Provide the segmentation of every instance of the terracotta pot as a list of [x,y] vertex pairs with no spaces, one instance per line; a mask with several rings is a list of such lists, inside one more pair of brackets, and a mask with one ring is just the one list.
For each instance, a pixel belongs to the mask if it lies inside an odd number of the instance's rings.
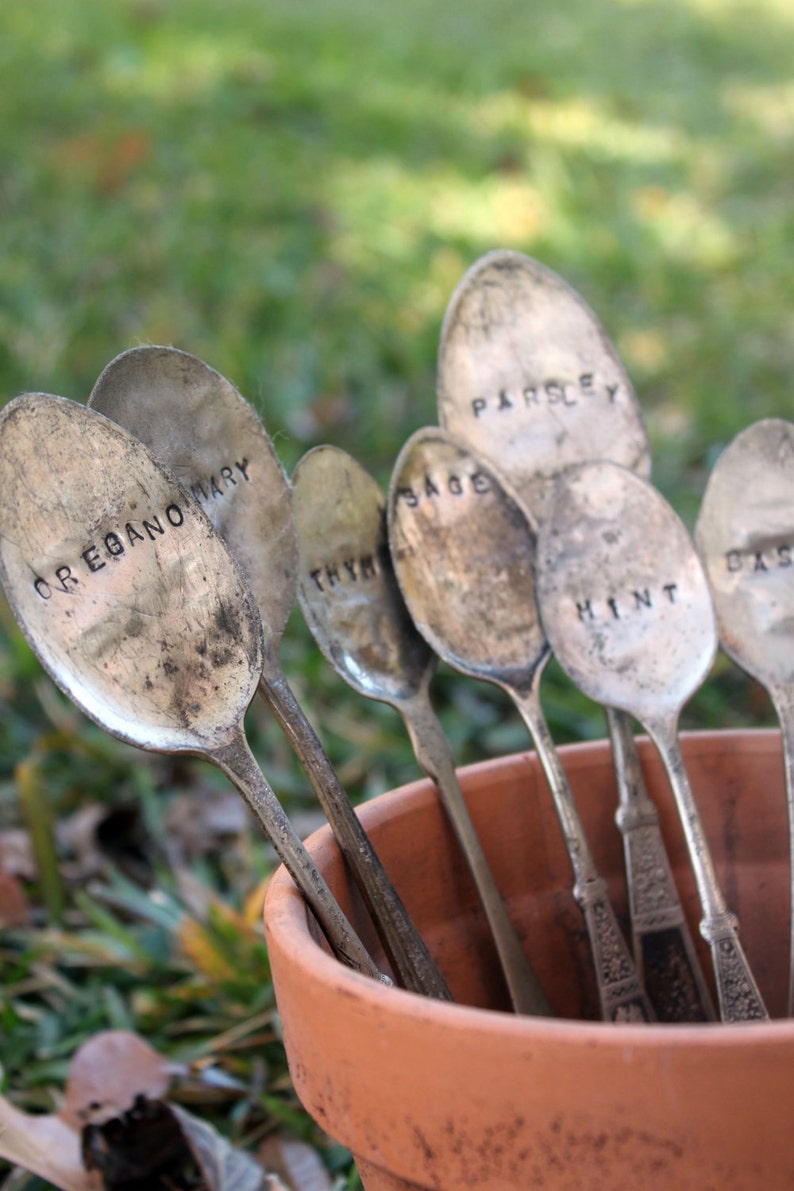
[[[745,1025],[613,1025],[596,1021],[596,999],[581,922],[570,892],[571,872],[551,800],[534,754],[512,756],[461,771],[462,783],[476,826],[533,964],[559,1016],[553,1019],[519,1018],[505,1011],[506,997],[478,903],[431,783],[422,781],[384,795],[360,809],[365,827],[447,979],[458,1003],[449,1006],[375,983],[344,968],[330,956],[289,877],[281,869],[271,883],[264,914],[285,1044],[296,1091],[315,1120],[354,1153],[367,1191],[476,1188],[558,1191],[777,1189],[794,1185],[794,1021],[784,1019],[789,950],[788,835],[780,735],[774,731],[692,734],[684,742],[685,755],[726,900],[739,917],[746,952],[774,1020]],[[624,924],[626,908],[621,842],[613,821],[616,797],[608,745],[600,742],[560,750],[592,848]],[[696,935],[699,910],[675,808],[655,752],[645,740],[640,749],[685,908]],[[311,836],[309,850],[376,957],[381,955],[328,829]],[[700,955],[711,979],[709,955],[703,946]]]

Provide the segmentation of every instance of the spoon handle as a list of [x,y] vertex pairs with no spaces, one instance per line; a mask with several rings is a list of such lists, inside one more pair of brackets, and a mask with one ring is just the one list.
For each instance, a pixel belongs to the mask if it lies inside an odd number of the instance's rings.
[[398,706],[407,727],[417,761],[423,772],[435,782],[443,804],[468,865],[486,915],[515,1012],[519,1014],[552,1016],[552,1009],[527,958],[497,886],[468,811],[457,777],[449,744],[427,696],[421,693],[410,700],[402,700]]
[[537,753],[550,787],[574,872],[574,896],[584,916],[591,948],[603,1019],[613,1021],[655,1021],[655,1015],[617,921],[608,893],[606,882],[597,873],[567,779],[541,708],[537,679],[529,689],[521,692],[515,689],[508,690],[532,736]]
[[657,809],[648,795],[628,714],[607,707],[607,719],[619,796],[619,805],[615,818],[623,839],[632,932],[633,952],[639,974],[660,1022],[694,1022],[715,1020],[715,1012],[697,956],[693,939],[683,911],[660,829]]
[[787,803],[788,807],[791,862],[790,868],[791,874],[792,938],[790,952],[788,1002],[788,1016],[794,1016],[794,685],[770,684],[768,688],[778,716],[781,727]]
[[316,917],[337,957],[349,967],[386,984],[393,983],[378,968],[341,909],[328,886],[316,867],[254,759],[242,730],[238,728],[228,742],[203,754],[231,780],[258,821]]
[[452,1001],[452,996],[426,945],[416,929],[361,824],[320,741],[289,686],[281,668],[271,658],[260,683],[260,690],[305,770],[363,898],[400,985],[409,990],[441,1000]]
[[691,788],[685,766],[675,723],[649,721],[646,725],[662,756],[677,804],[703,911],[700,932],[710,947],[722,1020],[732,1022],[768,1019],[768,1014],[738,936],[738,919],[727,907],[720,890],[703,825]]

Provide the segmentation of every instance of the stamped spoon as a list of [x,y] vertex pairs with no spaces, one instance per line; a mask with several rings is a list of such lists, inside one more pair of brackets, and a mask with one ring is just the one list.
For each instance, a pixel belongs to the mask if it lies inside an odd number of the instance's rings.
[[365,696],[390,704],[403,717],[421,770],[435,782],[475,882],[498,953],[513,1007],[517,1013],[551,1015],[551,1008],[524,953],[473,826],[456,775],[451,750],[430,701],[428,687],[436,666],[436,656],[414,627],[401,596],[392,567],[387,538],[385,500],[375,480],[346,452],[330,445],[309,450],[293,472],[293,500],[299,543],[298,597],[306,620],[324,656],[353,689]]
[[781,419],[766,419],[749,426],[736,437],[716,462],[705,490],[694,534],[707,574],[716,613],[720,642],[727,655],[768,689],[781,723],[792,858],[792,939],[787,1012],[794,1015],[794,423]]
[[537,590],[542,621],[555,655],[574,682],[590,697],[630,713],[642,723],[660,751],[675,796],[702,907],[701,933],[711,948],[721,1016],[726,1021],[762,1019],[768,1016],[738,937],[738,924],[721,895],[706,836],[687,776],[678,738],[680,708],[707,677],[717,649],[716,621],[705,575],[691,539],[670,506],[649,484],[621,466],[600,461],[571,468],[557,480],[538,535]]
[[443,660],[465,673],[497,684],[511,696],[530,732],[551,790],[574,873],[574,895],[584,915],[591,947],[603,1019],[610,1020],[653,1021],[654,1016],[617,923],[604,881],[596,867],[564,772],[543,715],[539,696],[540,678],[551,653],[538,618],[534,590],[534,534],[525,511],[488,463],[441,429],[429,428],[416,432],[404,446],[396,462],[388,499],[389,536],[395,571],[409,611],[419,631]]
[[[617,352],[590,307],[559,276],[535,260],[514,251],[496,250],[479,259],[463,276],[450,301],[442,327],[437,380],[440,424],[462,436],[477,451],[490,458],[536,517],[542,512],[551,480],[568,466],[601,458],[624,464],[646,479],[651,473],[651,457],[639,403]],[[658,813],[648,794],[629,718],[624,713],[608,707],[606,713],[620,800],[616,820],[623,839],[634,958],[641,978],[661,1022],[712,1020],[715,1015],[660,832]]]
[[381,975],[332,896],[253,759],[244,734],[243,718],[259,680],[263,650],[262,627],[255,603],[241,571],[210,522],[158,460],[127,431],[87,407],[59,397],[31,393],[13,400],[0,415],[0,575],[11,607],[29,643],[54,680],[90,718],[122,740],[153,751],[188,754],[209,760],[231,779],[258,820],[322,926],[335,953],[348,965],[379,979]]
[[201,505],[242,566],[256,598],[265,628],[265,651],[259,689],[304,768],[370,912],[400,985],[418,992],[448,1000],[449,993],[424,942],[418,934],[366,834],[314,730],[290,688],[280,662],[279,646],[295,594],[297,571],[297,544],[289,485],[268,436],[255,411],[230,382],[198,358],[176,349],[152,346],[125,351],[109,363],[95,385],[88,403],[132,432],[165,463]]

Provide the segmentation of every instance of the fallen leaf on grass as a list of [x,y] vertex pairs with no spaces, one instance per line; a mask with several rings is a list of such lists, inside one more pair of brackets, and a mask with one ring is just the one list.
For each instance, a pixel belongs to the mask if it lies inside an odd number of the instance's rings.
[[192,1191],[278,1191],[279,1187],[250,1155],[235,1149],[210,1126],[180,1108],[140,1095],[128,1111],[99,1125],[87,1125],[82,1132],[82,1153],[86,1169],[100,1171],[106,1191],[166,1191],[176,1188]]
[[332,1183],[328,1172],[314,1149],[304,1142],[299,1141],[282,1134],[276,1134],[264,1140],[257,1152],[257,1158],[263,1167],[276,1173],[284,1179],[288,1186],[299,1191],[332,1191]]
[[99,1175],[86,1170],[82,1161],[79,1134],[56,1114],[37,1116],[26,1114],[17,1109],[4,1098],[0,1096],[0,1156],[16,1166],[22,1167],[64,1191],[101,1191],[103,1184]]
[[24,1113],[0,1095],[0,1157],[27,1170],[65,1191],[288,1191],[276,1175],[269,1175],[250,1154],[235,1149],[208,1124],[162,1099],[176,1069],[141,1038],[127,1031],[105,1031],[93,1037],[76,1052],[70,1067],[61,1114],[32,1115]]
[[16,877],[0,870],[0,927],[10,927],[26,925],[30,923],[30,907],[22,886]]
[[68,1125],[76,1130],[115,1117],[129,1109],[139,1094],[154,1100],[165,1095],[176,1069],[141,1037],[131,1032],[122,1030],[109,1030],[98,1033],[83,1044],[75,1054],[69,1068],[61,1117]]
[[9,828],[0,831],[0,868],[6,872],[26,880],[32,880],[36,874],[36,868],[29,833],[24,828]]

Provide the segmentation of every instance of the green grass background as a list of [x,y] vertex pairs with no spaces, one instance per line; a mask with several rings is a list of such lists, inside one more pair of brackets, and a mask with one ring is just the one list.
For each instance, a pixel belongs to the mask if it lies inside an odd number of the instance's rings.
[[[412,430],[435,420],[434,369],[441,320],[453,287],[475,258],[494,247],[512,247],[545,261],[583,294],[612,336],[634,381],[649,428],[657,485],[692,526],[708,472],[726,442],[763,415],[793,416],[794,10],[783,0],[606,0],[377,3],[373,0],[6,0],[0,11],[0,402],[28,389],[83,399],[112,356],[136,343],[170,343],[205,358],[256,404],[288,471],[309,447],[325,441],[345,446],[385,484],[397,451]],[[171,869],[159,859],[152,882],[173,902],[173,920],[151,911],[152,884],[122,893],[112,865],[93,893],[74,889],[65,875],[53,824],[88,799],[141,806],[151,828],[176,792],[216,787],[204,769],[145,757],[110,741],[67,709],[31,658],[6,611],[0,649],[0,827],[20,822],[20,804],[39,835],[42,873],[29,889],[36,912],[34,928],[6,933],[0,945],[0,1079],[18,1102],[42,1108],[55,1102],[69,1056],[82,1036],[112,1023],[138,1028],[162,1048],[194,1057],[226,1028],[271,1005],[265,954],[250,980],[197,986],[174,932],[181,911]],[[395,712],[354,696],[322,661],[296,611],[284,639],[284,667],[355,800],[416,777],[416,767]],[[525,732],[499,692],[460,680],[442,667],[433,690],[460,762],[526,746]],[[684,714],[685,727],[774,723],[765,693],[722,658]],[[254,707],[248,725],[264,770],[292,810],[310,806],[304,779],[265,713]],[[602,716],[552,668],[544,696],[552,729],[560,741],[603,734]],[[269,858],[251,843],[223,861],[208,861],[202,877],[221,902],[239,906],[268,867]],[[230,1129],[245,1140],[264,1096],[294,1110],[280,1058],[270,1092],[251,1094]],[[250,1084],[251,1058],[223,1051],[224,1062]],[[215,923],[225,948],[244,945]]]

